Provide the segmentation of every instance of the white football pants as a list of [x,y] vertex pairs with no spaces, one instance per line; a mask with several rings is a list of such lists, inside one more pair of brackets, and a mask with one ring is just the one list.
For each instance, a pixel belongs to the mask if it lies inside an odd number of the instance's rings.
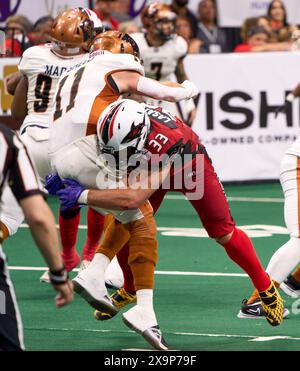
[[[107,188],[115,189],[118,187],[118,183],[113,180],[106,180],[104,183],[105,178],[101,169],[97,164],[97,156],[96,135],[90,135],[92,136],[85,137],[63,148],[54,154],[50,154],[51,165],[54,171],[58,173],[61,178],[70,178],[76,180],[87,188],[96,188],[100,189]],[[143,218],[143,215],[139,209],[135,210],[127,210],[123,211],[111,210],[105,210],[97,207],[93,207],[97,212],[104,214],[112,213],[117,220],[124,224]]]
[[270,277],[279,283],[283,282],[286,278],[300,261],[300,182],[300,158],[294,155],[286,154],[283,159],[281,165],[281,171],[280,178],[281,184],[284,194],[284,212],[285,222],[290,235],[290,240],[275,252],[270,261],[266,270]]

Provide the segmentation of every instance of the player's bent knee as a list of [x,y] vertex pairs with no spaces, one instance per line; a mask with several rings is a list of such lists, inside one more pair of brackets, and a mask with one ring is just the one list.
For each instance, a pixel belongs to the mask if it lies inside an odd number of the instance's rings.
[[0,241],[3,242],[6,238],[10,236],[10,234],[8,229],[6,225],[1,221],[0,222]]
[[234,230],[233,231],[221,237],[214,238],[216,242],[217,242],[222,245],[223,245],[229,242],[233,234]]
[[24,219],[24,217],[20,218],[11,217],[2,215],[1,218],[1,230],[5,238],[3,240],[9,236],[11,236],[15,234],[18,230]]

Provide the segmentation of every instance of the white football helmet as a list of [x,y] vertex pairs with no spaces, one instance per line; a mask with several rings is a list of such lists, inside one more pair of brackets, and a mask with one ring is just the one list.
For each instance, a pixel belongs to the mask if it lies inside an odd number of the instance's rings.
[[131,156],[142,156],[144,146],[150,127],[150,121],[146,111],[143,105],[135,101],[127,99],[123,99],[114,102],[107,107],[103,112],[98,121],[97,128],[97,135],[99,151],[98,165],[107,169],[113,170],[118,177],[125,173],[129,164],[129,160]]

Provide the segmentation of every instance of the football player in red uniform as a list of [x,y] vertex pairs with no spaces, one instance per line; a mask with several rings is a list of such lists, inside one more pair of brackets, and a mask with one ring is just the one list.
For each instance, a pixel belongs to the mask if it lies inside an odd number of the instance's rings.
[[[129,209],[138,207],[148,198],[155,212],[159,207],[166,193],[170,191],[178,191],[186,195],[197,213],[204,227],[210,236],[223,246],[228,256],[248,274],[259,293],[267,321],[273,326],[279,325],[283,318],[283,304],[279,293],[260,263],[250,239],[244,232],[236,227],[231,215],[224,191],[205,149],[195,132],[180,120],[161,108],[144,105],[151,122],[151,128],[145,146],[147,157],[151,159],[163,154],[173,158],[170,173],[170,186],[166,188],[164,183],[157,189],[129,189],[86,190],[79,185],[73,185],[59,192],[63,207],[76,205],[79,197],[85,204],[113,209]],[[123,271],[125,279],[124,287],[112,295],[112,299],[119,308],[130,302],[134,301],[135,287],[130,268],[130,250],[126,244],[129,236],[113,229],[114,219],[109,223],[110,235],[115,237],[109,239],[112,244],[116,243],[126,245],[118,254],[118,259]],[[117,122],[121,123],[119,116],[123,114],[119,110],[112,121],[108,116],[100,118],[101,129],[96,133],[103,152],[112,153],[118,158],[117,149],[106,148],[105,143],[111,127]],[[188,161],[183,163],[180,169],[176,165],[173,155],[179,156],[184,159],[188,156]],[[129,118],[122,118],[122,123],[129,125],[136,113],[132,112]],[[96,319],[107,319],[111,317],[96,311]],[[184,174],[183,181],[178,187],[178,173]],[[85,197],[80,197],[84,191]],[[100,253],[101,247],[96,252]],[[112,106],[118,104],[113,102]]]

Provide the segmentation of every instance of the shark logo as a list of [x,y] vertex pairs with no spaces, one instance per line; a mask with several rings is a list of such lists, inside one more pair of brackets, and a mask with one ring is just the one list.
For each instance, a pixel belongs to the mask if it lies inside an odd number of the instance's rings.
[[0,5],[0,22],[5,22],[8,17],[15,14],[20,6],[21,0],[17,0],[14,7],[12,9],[12,5],[13,1],[9,0],[1,0]]

